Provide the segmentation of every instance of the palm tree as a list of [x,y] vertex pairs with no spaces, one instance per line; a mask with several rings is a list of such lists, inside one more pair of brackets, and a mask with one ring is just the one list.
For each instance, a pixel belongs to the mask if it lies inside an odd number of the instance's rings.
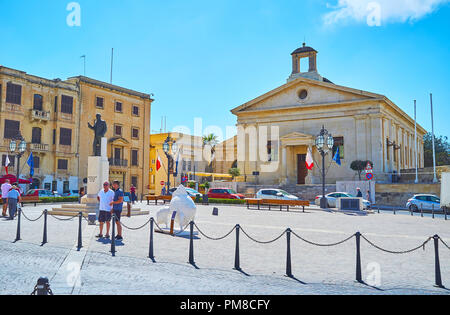
[[208,168],[211,173],[213,170],[213,169],[212,165],[215,158],[215,154],[216,146],[219,144],[217,136],[213,134],[209,134],[204,136],[203,137],[203,148],[206,148],[204,147],[209,146],[211,151],[211,160],[210,160]]

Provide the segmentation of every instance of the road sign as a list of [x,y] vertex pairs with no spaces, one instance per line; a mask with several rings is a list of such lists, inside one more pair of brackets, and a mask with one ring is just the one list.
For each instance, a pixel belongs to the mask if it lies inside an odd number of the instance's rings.
[[365,169],[367,170],[365,171],[369,171],[373,170],[373,168],[371,164],[369,163],[367,163],[367,165]]
[[367,180],[370,180],[368,181],[373,180],[374,176],[373,173],[367,173],[366,176]]
[[162,181],[160,182],[161,186],[165,186],[165,181]]

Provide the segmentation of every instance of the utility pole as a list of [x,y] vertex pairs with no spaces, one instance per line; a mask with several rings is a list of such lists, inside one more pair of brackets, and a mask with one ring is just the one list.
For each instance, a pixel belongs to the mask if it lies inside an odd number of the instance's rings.
[[430,93],[431,112],[432,130],[432,137],[433,155],[433,174],[434,172],[433,182],[436,183],[438,182],[436,174],[436,159],[435,144],[434,125],[433,103],[432,93]]

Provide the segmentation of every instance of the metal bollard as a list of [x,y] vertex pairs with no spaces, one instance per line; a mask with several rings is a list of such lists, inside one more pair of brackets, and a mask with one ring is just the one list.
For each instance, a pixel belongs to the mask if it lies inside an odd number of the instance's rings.
[[116,219],[115,214],[113,214],[112,219],[112,227],[111,244],[111,252],[113,257],[115,257],[116,250],[115,241],[115,235]]
[[44,225],[43,236],[43,240],[41,246],[42,246],[48,243],[47,238],[47,219],[48,211],[46,208],[44,211]]
[[81,212],[79,212],[79,220],[78,237],[78,243],[77,248],[79,252],[83,246],[82,245],[82,221],[83,213]]
[[444,207],[444,213],[445,219],[447,222],[447,209],[448,208]]
[[286,272],[286,276],[292,278],[293,278],[292,270],[291,257],[291,233],[292,231],[289,227],[286,232],[287,240],[287,253]]
[[435,219],[435,213],[434,208],[434,204],[432,204],[432,218]]
[[33,295],[34,295],[42,296],[53,295],[52,291],[51,291],[49,282],[48,278],[40,277],[42,278],[39,278],[35,287],[35,292],[34,290]]
[[20,207],[18,209],[18,222],[17,226],[16,237],[15,242],[17,242],[21,240],[21,213],[22,211]]
[[238,271],[241,271],[240,262],[240,246],[239,241],[240,229],[240,225],[236,225],[236,239],[235,256],[235,260],[234,269]]
[[360,246],[361,234],[362,233],[358,232],[355,234],[356,238],[356,281],[360,283],[363,283],[362,278],[361,259],[361,251]]
[[394,215],[396,215],[396,211],[394,207],[393,211]]
[[444,287],[442,283],[440,266],[439,255],[439,243],[440,237],[437,235],[436,235],[432,238],[434,239],[435,255],[435,286],[440,288],[444,288]]
[[189,256],[189,262],[191,265],[195,265],[194,256],[194,238],[193,240],[194,234],[194,223],[192,220],[190,223],[190,239]]
[[378,205],[378,214],[382,213],[380,211],[380,207]]
[[154,230],[154,218],[151,218],[150,221],[150,238],[149,253],[149,257],[153,262],[154,260],[154,247],[153,242],[154,234],[153,236]]
[[424,216],[423,209],[423,205],[421,205],[421,215],[422,219]]

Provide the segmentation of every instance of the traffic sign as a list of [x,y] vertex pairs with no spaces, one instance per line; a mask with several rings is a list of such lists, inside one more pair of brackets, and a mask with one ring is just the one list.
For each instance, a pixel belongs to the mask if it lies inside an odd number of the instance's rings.
[[162,181],[160,182],[161,186],[165,186],[165,181]]
[[373,170],[373,168],[371,164],[369,163],[367,163],[367,165],[365,169],[367,170],[365,171],[369,171]]
[[373,173],[367,173],[366,176],[367,180],[370,180],[368,181],[373,180],[374,176]]

